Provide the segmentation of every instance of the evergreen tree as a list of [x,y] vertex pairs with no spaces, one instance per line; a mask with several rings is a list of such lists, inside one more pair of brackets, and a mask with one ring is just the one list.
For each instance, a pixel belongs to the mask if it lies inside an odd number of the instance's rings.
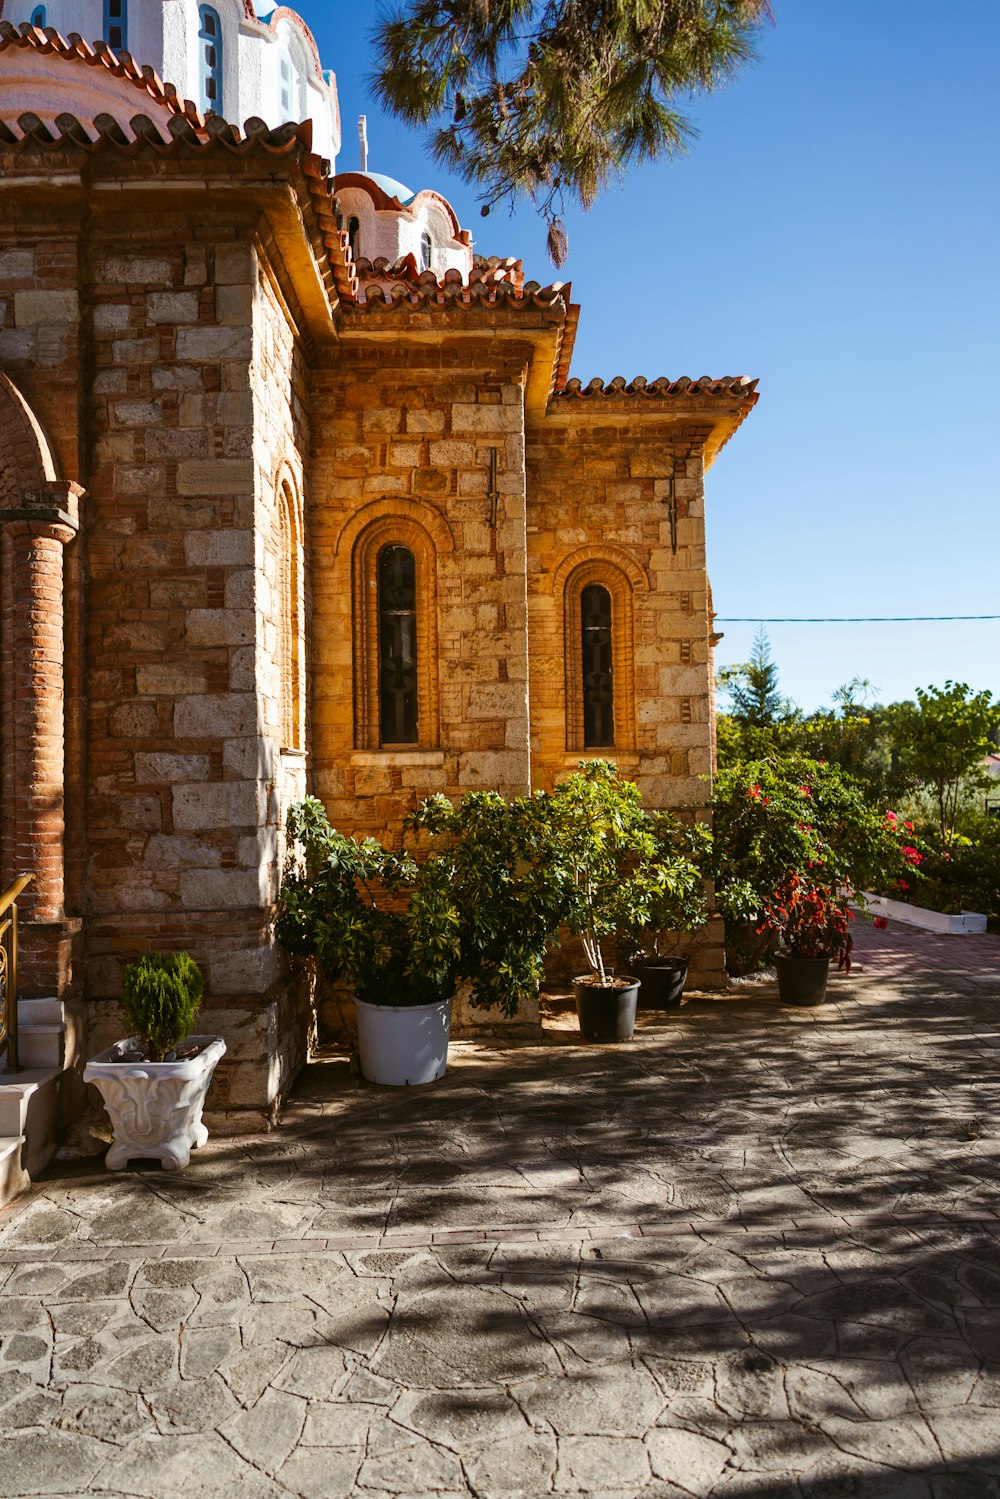
[[788,715],[789,706],[778,690],[778,669],[771,656],[770,642],[766,632],[762,626],[757,633],[749,659],[742,665],[724,670],[720,675],[720,683],[729,693],[731,705],[731,716],[754,728],[771,728]]
[[372,82],[381,104],[409,124],[425,125],[441,121],[431,140],[436,159],[479,188],[485,216],[495,204],[527,196],[549,221],[549,253],[559,266],[568,246],[560,215],[567,199],[588,208],[613,177],[627,166],[681,154],[697,132],[676,104],[696,91],[714,89],[754,56],[753,35],[771,16],[770,0],[399,0],[374,29],[378,63]]

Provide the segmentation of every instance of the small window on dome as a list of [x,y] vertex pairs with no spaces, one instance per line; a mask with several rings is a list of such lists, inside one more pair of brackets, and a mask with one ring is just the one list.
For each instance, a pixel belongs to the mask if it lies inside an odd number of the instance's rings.
[[203,5],[199,9],[199,60],[201,91],[201,108],[204,113],[222,114],[223,76],[222,68],[223,56],[223,42],[221,20],[215,9]]
[[431,269],[433,244],[429,231],[425,231],[421,234],[420,245],[421,271],[426,271]]
[[108,46],[113,50],[119,51],[127,49],[128,42],[127,31],[127,0],[104,0],[104,38]]
[[286,56],[282,56],[280,64],[281,94],[281,108],[284,116],[288,117],[291,112],[291,96],[292,76],[290,59]]
[[38,6],[33,9],[31,16],[31,25],[40,29],[44,28],[46,24],[46,11],[45,6]]
[[352,216],[348,222],[348,233],[351,258],[356,261],[359,254],[360,224],[357,217]]

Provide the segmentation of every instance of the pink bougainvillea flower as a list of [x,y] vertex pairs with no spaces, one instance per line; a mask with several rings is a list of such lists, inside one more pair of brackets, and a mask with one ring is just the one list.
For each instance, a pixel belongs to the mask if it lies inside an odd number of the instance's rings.
[[922,862],[923,856],[914,846],[906,846],[901,851],[903,856],[907,863],[914,866],[918,865]]
[[887,928],[888,924],[887,918],[879,916],[873,917],[873,925],[876,930],[884,930]]
[[887,810],[885,814],[887,820],[893,823],[897,822],[897,815],[894,811]]
[[749,787],[747,793],[749,798],[756,800],[760,799],[760,785],[755,783]]
[[801,793],[807,797],[811,797],[811,790],[810,786],[806,785],[801,785],[799,788]]
[[912,832],[914,831],[914,824],[906,820],[903,825],[905,830]]

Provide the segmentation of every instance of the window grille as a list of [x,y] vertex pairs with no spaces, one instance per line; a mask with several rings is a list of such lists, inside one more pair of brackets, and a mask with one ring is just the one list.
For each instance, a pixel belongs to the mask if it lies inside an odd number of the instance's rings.
[[581,607],[582,686],[584,717],[584,748],[614,747],[614,710],[612,644],[612,606],[609,590],[598,584],[589,584],[581,592]]
[[421,271],[426,271],[431,269],[433,244],[429,232],[424,231],[421,236],[420,242],[421,260]]
[[380,744],[414,744],[418,738],[417,681],[416,565],[413,552],[405,546],[391,545],[382,549],[378,559],[379,678],[379,706]]

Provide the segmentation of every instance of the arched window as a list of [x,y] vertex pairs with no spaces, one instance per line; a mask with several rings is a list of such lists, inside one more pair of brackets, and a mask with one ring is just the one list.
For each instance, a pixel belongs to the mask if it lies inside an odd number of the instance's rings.
[[304,749],[305,732],[304,717],[304,690],[305,668],[302,627],[304,612],[303,555],[300,509],[291,484],[287,478],[281,484],[279,496],[280,556],[280,601],[281,709],[282,748],[294,750]]
[[354,748],[362,752],[436,750],[440,736],[440,700],[437,586],[438,557],[454,551],[454,537],[439,511],[425,502],[393,497],[370,503],[345,528],[340,545],[351,544],[354,719]]
[[378,608],[379,630],[378,686],[379,704],[379,739],[381,745],[415,744],[418,739],[416,576],[416,561],[412,551],[403,545],[388,545],[378,555]]
[[201,92],[201,108],[203,113],[213,112],[220,115],[223,111],[223,41],[221,20],[216,10],[203,4],[199,9],[199,72]]
[[360,252],[359,248],[360,230],[359,218],[351,216],[348,222],[348,233],[351,258],[356,261]]
[[118,51],[127,49],[128,41],[127,0],[104,0],[104,39],[111,49]]
[[612,603],[610,594],[604,586],[592,582],[582,589],[581,596],[581,647],[584,748],[613,747],[615,743],[614,719],[612,620]]
[[426,230],[421,234],[420,243],[420,257],[421,263],[420,267],[421,271],[431,270],[433,245],[430,233]]
[[635,593],[648,590],[648,580],[634,559],[620,549],[594,545],[566,558],[556,569],[553,582],[556,594],[563,593],[566,736],[566,751],[607,749],[627,753],[635,750],[637,738],[635,687]]
[[31,16],[31,24],[38,28],[43,29],[46,24],[46,10],[44,5],[34,7]]

